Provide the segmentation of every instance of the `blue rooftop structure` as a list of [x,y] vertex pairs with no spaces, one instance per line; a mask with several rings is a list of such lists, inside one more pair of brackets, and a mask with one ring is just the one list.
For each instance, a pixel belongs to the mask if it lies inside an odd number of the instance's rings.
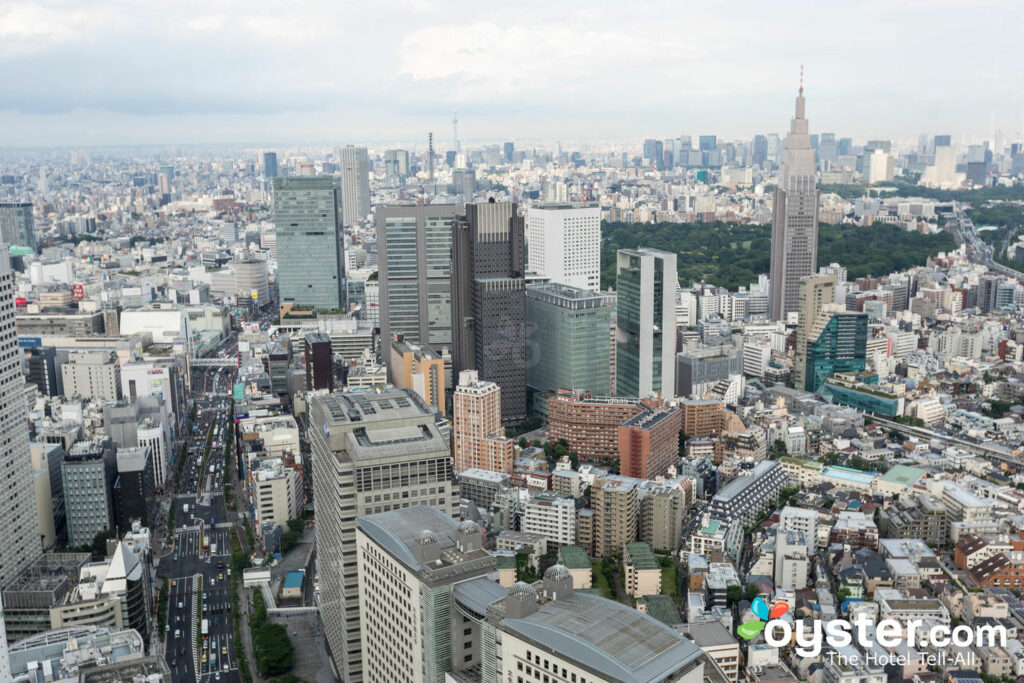
[[286,589],[290,589],[301,588],[303,583],[304,575],[302,571],[291,571],[286,574],[283,587]]

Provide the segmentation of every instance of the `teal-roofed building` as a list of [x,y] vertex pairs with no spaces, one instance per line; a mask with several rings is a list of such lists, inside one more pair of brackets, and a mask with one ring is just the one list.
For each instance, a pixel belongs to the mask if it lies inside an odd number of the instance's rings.
[[902,416],[904,409],[904,397],[886,389],[880,385],[871,383],[869,379],[876,376],[863,376],[846,373],[839,373],[827,379],[821,388],[822,394],[837,404],[850,406],[866,412],[870,412],[889,417]]

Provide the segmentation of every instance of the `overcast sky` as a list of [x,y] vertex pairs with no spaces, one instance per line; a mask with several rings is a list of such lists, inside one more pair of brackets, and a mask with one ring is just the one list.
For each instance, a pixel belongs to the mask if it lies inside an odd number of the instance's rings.
[[1008,142],[1024,129],[1024,53],[1019,44],[1024,18],[1023,0],[731,1],[521,0],[517,2],[390,0],[281,1],[181,0],[160,3],[119,0],[36,1],[0,0],[0,147],[178,143],[368,143],[424,139],[431,129],[440,149],[450,145],[452,107],[458,107],[460,137],[466,144],[506,140],[619,140],[707,133],[733,138],[787,130],[803,62],[811,132],[835,131],[840,136],[910,138],[924,132],[983,139],[1000,129]]

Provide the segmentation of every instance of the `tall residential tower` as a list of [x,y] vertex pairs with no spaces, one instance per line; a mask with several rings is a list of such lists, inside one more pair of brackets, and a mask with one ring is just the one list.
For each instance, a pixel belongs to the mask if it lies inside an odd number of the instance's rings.
[[808,128],[808,121],[804,118],[805,102],[801,76],[801,83],[790,131],[786,141],[774,196],[771,247],[769,313],[772,320],[784,320],[788,313],[798,311],[800,279],[816,272],[818,229],[818,196],[815,157]]
[[353,225],[361,220],[365,220],[371,209],[369,182],[369,164],[367,151],[366,147],[355,147],[350,145],[339,150],[339,161],[341,165],[342,189],[342,217],[345,225]]
[[644,398],[651,394],[662,393],[665,398],[672,398],[675,390],[675,305],[677,285],[676,254],[654,249],[620,249],[617,254],[617,284],[618,302],[616,322],[616,363],[617,367],[616,390],[618,395]]

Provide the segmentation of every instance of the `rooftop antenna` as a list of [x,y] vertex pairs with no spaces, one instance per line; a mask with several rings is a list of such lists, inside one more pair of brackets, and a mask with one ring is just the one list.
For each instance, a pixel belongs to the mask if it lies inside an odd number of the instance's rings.
[[802,97],[804,90],[803,84],[804,74],[804,68],[802,64],[800,66],[800,80],[799,93]]
[[432,132],[428,132],[428,168],[429,180],[433,182],[434,174],[434,161],[433,140],[433,136]]

